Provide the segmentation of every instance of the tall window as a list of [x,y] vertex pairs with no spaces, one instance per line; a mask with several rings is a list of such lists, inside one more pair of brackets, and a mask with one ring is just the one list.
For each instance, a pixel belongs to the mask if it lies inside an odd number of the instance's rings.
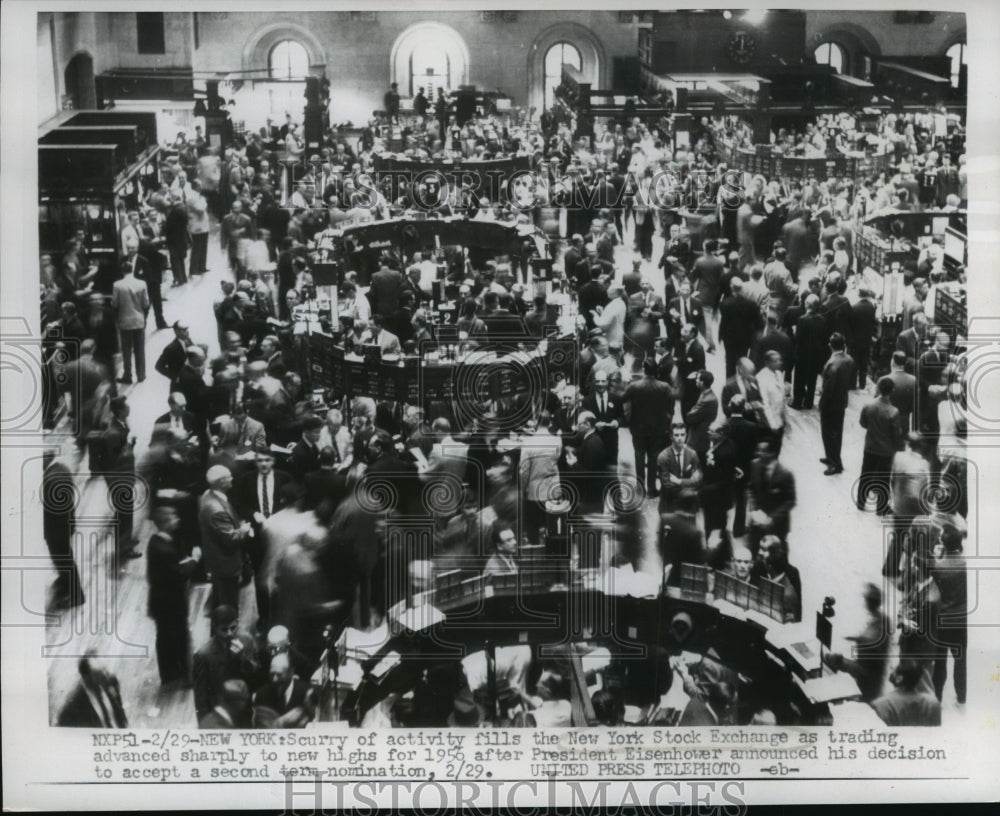
[[967,65],[966,43],[954,43],[947,51],[946,54],[951,60],[950,77],[952,88],[958,88],[960,83],[960,78],[962,67]]
[[437,89],[441,88],[447,92],[451,89],[451,64],[448,52],[432,40],[422,40],[415,45],[410,56],[410,86],[401,90],[411,96],[415,96],[419,88],[424,87],[427,98],[432,100],[435,98]]
[[846,57],[844,49],[840,45],[830,42],[819,45],[814,52],[815,61],[819,64],[832,66],[837,73],[843,73],[846,66]]
[[269,62],[270,78],[275,79],[283,79],[288,80],[305,78],[309,72],[309,57],[305,48],[298,42],[291,40],[285,40],[275,44],[270,53]]
[[578,70],[582,70],[582,58],[579,50],[569,42],[559,42],[550,47],[545,56],[544,101],[545,108],[550,108],[554,101],[554,91],[561,82],[562,64],[569,64]]

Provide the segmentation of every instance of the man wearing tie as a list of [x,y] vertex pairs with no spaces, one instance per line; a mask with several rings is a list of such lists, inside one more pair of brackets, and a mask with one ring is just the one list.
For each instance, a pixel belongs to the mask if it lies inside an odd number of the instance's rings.
[[150,301],[146,282],[137,279],[136,269],[144,267],[145,263],[138,255],[138,243],[129,243],[126,248],[128,255],[122,269],[124,277],[113,284],[112,295],[112,307],[116,315],[116,321],[120,335],[123,364],[123,376],[117,381],[123,384],[132,384],[132,360],[134,354],[136,373],[139,383],[145,380],[145,366],[144,339],[147,313],[150,307]]
[[302,424],[302,434],[300,439],[296,444],[292,452],[289,463],[289,469],[301,479],[308,473],[319,469],[319,449],[318,445],[320,434],[324,426],[323,421],[313,415],[305,419]]
[[619,428],[623,421],[624,417],[620,398],[609,393],[608,386],[608,374],[604,371],[597,371],[594,375],[594,391],[583,399],[582,406],[583,410],[593,413],[596,419],[595,427],[598,435],[605,444],[609,462],[613,468],[617,468],[619,444]]
[[682,335],[683,328],[690,323],[696,330],[703,333],[705,329],[704,312],[701,303],[691,298],[691,290],[690,283],[684,279],[681,283],[678,296],[671,300],[668,313],[669,317],[668,333],[674,344],[674,348],[679,350],[686,342]]
[[673,513],[677,508],[677,501],[682,491],[687,488],[698,490],[702,479],[702,475],[697,453],[687,445],[687,429],[682,423],[674,423],[671,430],[671,444],[657,457],[657,464],[660,476],[662,490],[661,494],[660,513]]
[[289,487],[292,480],[288,474],[274,468],[274,456],[267,450],[258,450],[255,457],[256,471],[243,475],[236,483],[233,493],[233,502],[241,516],[250,520],[253,537],[247,540],[244,547],[253,568],[255,593],[258,613],[257,629],[266,632],[270,624],[270,597],[265,571],[267,548],[263,527],[270,516],[287,506],[289,497]]

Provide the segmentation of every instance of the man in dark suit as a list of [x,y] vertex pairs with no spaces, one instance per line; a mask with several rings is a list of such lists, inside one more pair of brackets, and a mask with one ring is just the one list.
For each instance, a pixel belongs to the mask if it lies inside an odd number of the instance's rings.
[[369,465],[357,490],[364,496],[366,481],[371,485],[386,482],[392,485],[397,511],[403,515],[425,510],[420,504],[420,492],[416,465],[398,457],[393,439],[387,432],[379,429],[371,436],[369,443]]
[[819,298],[811,294],[806,300],[806,313],[797,320],[795,331],[795,369],[792,408],[798,410],[810,410],[813,406],[817,377],[821,372],[828,357],[826,322],[819,311]]
[[250,704],[251,700],[249,688],[246,681],[239,679],[230,679],[223,683],[218,698],[218,702],[214,707],[199,718],[198,728],[208,730],[245,729],[252,727],[252,719],[250,715]]
[[207,441],[206,429],[191,412],[187,411],[187,401],[183,393],[173,391],[168,398],[169,411],[155,419],[151,441],[151,445],[164,444],[170,445],[182,439],[196,436],[200,444],[204,445]]
[[188,621],[188,581],[199,571],[201,554],[200,547],[194,547],[190,555],[182,542],[174,538],[180,524],[180,518],[175,508],[169,505],[158,505],[152,513],[157,530],[150,538],[147,548],[148,613],[155,623],[157,665],[162,686],[179,680],[183,685],[191,682],[191,654]]
[[878,322],[875,305],[873,301],[874,293],[864,285],[859,289],[860,299],[851,308],[851,334],[850,353],[856,364],[857,370],[857,388],[865,389],[869,372],[872,343],[878,329]]
[[309,684],[294,674],[288,654],[281,653],[274,656],[271,661],[268,681],[253,694],[254,723],[255,727],[278,728],[301,728],[311,721],[316,709],[315,692]]
[[163,303],[162,294],[163,272],[166,265],[166,258],[159,248],[162,243],[162,239],[158,237],[150,224],[146,221],[139,232],[138,251],[138,261],[135,268],[135,277],[147,283],[150,304],[154,314],[157,329],[162,329],[168,327],[163,315]]
[[379,270],[372,275],[370,288],[368,295],[371,305],[373,314],[388,316],[394,313],[399,308],[399,296],[403,286],[403,277],[400,272],[383,265]]
[[709,431],[709,446],[702,456],[702,468],[703,480],[698,492],[698,499],[703,512],[704,530],[707,537],[713,530],[726,530],[728,512],[733,503],[734,485],[742,482],[736,478],[736,447],[724,425],[712,427]]
[[563,257],[563,267],[566,277],[572,280],[576,280],[576,271],[583,258],[583,251],[584,243],[582,235],[578,234],[574,234],[570,240],[570,244]]
[[883,516],[888,510],[891,490],[890,479],[895,454],[905,446],[899,411],[891,402],[894,385],[891,379],[884,377],[877,384],[878,398],[863,407],[860,416],[860,426],[866,429],[866,434],[861,472],[858,483],[857,508],[863,512],[866,508],[868,496],[872,489],[876,488],[877,512]]
[[702,476],[699,457],[696,452],[687,445],[687,428],[679,423],[674,423],[671,429],[671,444],[661,452],[656,461],[662,488],[660,507],[660,514],[674,512],[681,491],[686,488],[696,489],[701,485]]
[[679,295],[670,301],[666,319],[668,335],[673,343],[675,350],[679,351],[685,346],[684,327],[689,324],[695,327],[696,332],[704,333],[706,329],[704,310],[702,303],[697,299],[692,297],[690,284],[686,280],[681,282]]
[[171,198],[171,205],[164,223],[164,236],[166,245],[170,258],[174,286],[186,283],[187,277],[185,266],[187,253],[190,242],[188,230],[189,215],[180,195],[174,193]]
[[255,459],[256,471],[242,475],[235,483],[232,495],[233,504],[240,516],[249,520],[254,535],[243,544],[252,567],[258,615],[257,627],[259,632],[265,632],[269,628],[271,607],[269,590],[266,581],[265,568],[267,544],[263,526],[270,516],[287,506],[293,499],[294,484],[290,475],[274,468],[274,457],[269,450],[256,451]]
[[608,306],[609,301],[606,277],[602,275],[592,279],[580,286],[577,293],[579,313],[584,316],[588,330],[595,328],[593,311],[600,307]]
[[723,427],[723,432],[734,444],[735,467],[734,476],[735,510],[732,530],[734,536],[739,537],[745,534],[747,495],[747,486],[749,482],[753,461],[757,453],[757,446],[760,440],[764,438],[766,429],[763,425],[745,416],[746,400],[741,394],[736,394],[730,401],[728,408],[729,416]]
[[763,332],[753,343],[750,359],[758,370],[764,366],[768,352],[775,351],[782,357],[782,367],[786,374],[785,378],[786,382],[790,382],[794,359],[794,344],[790,337],[778,328],[777,317],[770,311],[766,319],[766,324]]
[[596,417],[588,411],[581,411],[577,420],[577,433],[581,440],[576,449],[576,464],[571,466],[571,481],[577,481],[579,500],[579,512],[585,514],[602,513],[605,505],[605,493],[612,479],[610,460],[607,449],[596,431]]
[[255,684],[260,668],[253,640],[239,631],[237,609],[224,605],[213,608],[211,616],[211,638],[194,653],[193,660],[194,699],[196,715],[199,722],[228,696],[223,692],[228,681],[242,681],[245,685]]
[[774,534],[769,534],[760,539],[759,548],[751,573],[751,583],[758,585],[763,578],[779,584],[783,589],[783,623],[796,623],[802,620],[802,589],[800,571],[788,561],[788,542]]
[[128,423],[130,408],[125,397],[119,396],[111,399],[110,406],[112,418],[102,435],[101,442],[106,483],[114,511],[118,559],[131,559],[139,557],[133,524],[136,473],[134,450],[136,440]]
[[174,390],[176,379],[187,359],[187,348],[191,343],[189,328],[184,321],[178,320],[172,326],[175,336],[173,340],[164,348],[154,367],[157,372],[168,379],[171,390]]
[[691,276],[695,286],[695,294],[705,311],[705,335],[710,353],[715,351],[715,329],[716,313],[721,293],[721,281],[725,266],[724,261],[717,256],[718,244],[715,239],[707,239],[704,245],[704,252],[695,262]]
[[703,534],[698,528],[696,521],[698,506],[698,495],[692,488],[683,488],[678,494],[674,511],[662,514],[659,542],[659,549],[664,568],[670,567],[670,571],[666,581],[669,586],[679,587],[683,564],[704,564],[706,555]]
[[821,427],[825,456],[821,461],[827,465],[824,475],[835,475],[844,471],[841,455],[844,416],[848,402],[849,393],[855,377],[855,367],[853,359],[845,352],[845,337],[836,331],[830,338],[830,348],[832,353],[822,372],[823,388],[819,403]]
[[698,399],[685,416],[685,421],[688,431],[688,444],[701,458],[703,464],[704,455],[710,447],[709,428],[718,416],[719,408],[718,400],[712,390],[714,378],[710,371],[702,371],[698,373],[697,381],[700,392]]
[[596,420],[595,429],[605,446],[611,467],[617,469],[619,446],[619,427],[625,422],[621,399],[608,391],[608,374],[603,371],[595,372],[593,383],[593,391],[585,397],[582,403],[582,409],[593,414]]
[[841,279],[837,276],[830,276],[825,285],[826,296],[822,304],[822,311],[827,324],[827,337],[839,332],[844,338],[846,343],[853,342],[853,338],[851,330],[853,318],[852,307],[848,299],[840,291]]
[[898,410],[900,414],[900,424],[904,437],[911,429],[911,420],[916,408],[916,377],[904,370],[906,363],[906,353],[902,351],[895,351],[892,355],[890,372],[882,378],[892,381],[894,387],[890,394],[890,401]]
[[921,311],[913,315],[913,325],[899,334],[896,340],[896,349],[904,353],[905,357],[904,371],[914,375],[917,362],[928,346],[927,334],[929,323],[928,318]]
[[290,472],[296,475],[296,479],[302,480],[306,474],[316,471],[319,467],[319,449],[318,444],[320,435],[323,428],[323,421],[316,416],[309,416],[302,421],[302,436],[296,443],[289,460],[288,467]]
[[303,481],[303,498],[308,509],[315,509],[325,502],[330,502],[332,506],[338,506],[347,494],[347,475],[340,466],[341,461],[336,448],[331,445],[320,450],[319,457],[319,469],[307,474]]
[[790,529],[790,514],[796,503],[796,488],[793,474],[777,461],[771,440],[765,440],[758,443],[756,458],[752,465],[749,483],[748,522],[751,552],[756,556],[761,540],[767,535],[773,535],[782,540],[786,539]]
[[121,699],[119,682],[115,676],[101,667],[94,652],[90,651],[79,661],[78,668],[80,678],[57,717],[57,727],[80,727],[93,729],[104,728],[127,728],[128,723]]
[[706,359],[705,350],[698,339],[694,325],[688,324],[683,329],[681,334],[682,342],[676,358],[678,373],[678,383],[680,391],[681,410],[682,416],[686,415],[698,398],[700,391],[695,380],[696,374],[706,368]]
[[739,358],[747,356],[757,334],[764,325],[760,310],[756,304],[742,295],[743,287],[741,279],[734,277],[730,284],[731,294],[722,299],[720,306],[719,338],[725,349],[725,365],[727,377],[732,377],[735,372],[736,363]]
[[234,478],[227,467],[215,465],[207,470],[206,479],[208,488],[199,501],[199,525],[204,556],[204,565],[212,583],[215,606],[225,605],[235,609],[239,609],[240,582],[242,574],[245,543],[252,533],[251,524],[241,520],[227,495],[232,488]]
[[647,490],[647,496],[656,496],[657,459],[667,442],[666,429],[671,421],[674,409],[674,398],[672,390],[668,384],[657,379],[657,362],[652,358],[647,358],[643,363],[643,376],[639,381],[631,383],[626,387],[622,400],[626,412],[634,450],[637,481]]
[[231,271],[240,279],[245,271],[239,268],[237,251],[240,238],[251,238],[252,222],[249,216],[243,212],[243,205],[240,199],[232,201],[231,212],[223,218],[220,227],[220,239],[222,248],[226,250]]
[[83,605],[85,598],[72,548],[73,525],[78,498],[71,470],[63,460],[55,459],[44,469],[42,487],[43,533],[56,575],[53,604],[56,609],[63,609]]
[[755,376],[756,370],[749,358],[743,357],[737,363],[734,376],[727,380],[723,387],[721,396],[724,413],[728,413],[728,409],[733,396],[740,394],[745,398],[745,414],[751,419],[762,424],[765,422],[763,400],[758,383]]

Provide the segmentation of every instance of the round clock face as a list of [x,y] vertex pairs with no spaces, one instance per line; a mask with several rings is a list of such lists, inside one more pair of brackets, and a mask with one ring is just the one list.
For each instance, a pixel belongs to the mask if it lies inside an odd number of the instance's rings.
[[727,52],[730,58],[737,64],[746,64],[750,62],[756,54],[757,48],[757,43],[756,39],[752,33],[745,31],[737,31],[732,34],[727,45]]

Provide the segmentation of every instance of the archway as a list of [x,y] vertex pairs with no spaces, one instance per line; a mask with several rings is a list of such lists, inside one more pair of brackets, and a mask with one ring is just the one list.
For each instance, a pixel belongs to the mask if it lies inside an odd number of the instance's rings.
[[[836,68],[835,60],[839,57],[841,73],[864,79],[870,79],[872,59],[881,56],[881,49],[877,40],[865,29],[851,23],[839,23],[814,35],[807,44],[806,53],[815,57],[819,49],[821,55],[829,55],[831,60],[828,64],[833,64]],[[820,50],[822,46],[828,44],[831,48]],[[834,47],[839,48],[839,55],[834,51]]]
[[390,81],[398,83],[400,94],[405,97],[413,97],[420,86],[424,87],[428,97],[432,99],[438,88],[449,91],[469,82],[470,53],[466,43],[458,32],[446,25],[434,22],[426,22],[412,25],[400,34],[393,45],[390,56]]
[[73,109],[84,110],[96,109],[97,105],[93,64],[93,60],[90,54],[86,52],[79,52],[73,56],[67,65],[64,74],[64,81],[65,93],[72,99]]
[[[543,30],[533,43],[528,58],[529,90],[529,106],[535,109],[535,115],[540,114],[546,103],[547,71],[546,60],[555,45],[560,44],[568,45],[573,50],[568,52],[571,57],[575,58],[575,53],[580,55],[580,70],[586,80],[595,88],[603,87],[607,82],[605,53],[599,40],[587,27],[574,23],[557,23]],[[565,45],[560,54],[566,55]]]

